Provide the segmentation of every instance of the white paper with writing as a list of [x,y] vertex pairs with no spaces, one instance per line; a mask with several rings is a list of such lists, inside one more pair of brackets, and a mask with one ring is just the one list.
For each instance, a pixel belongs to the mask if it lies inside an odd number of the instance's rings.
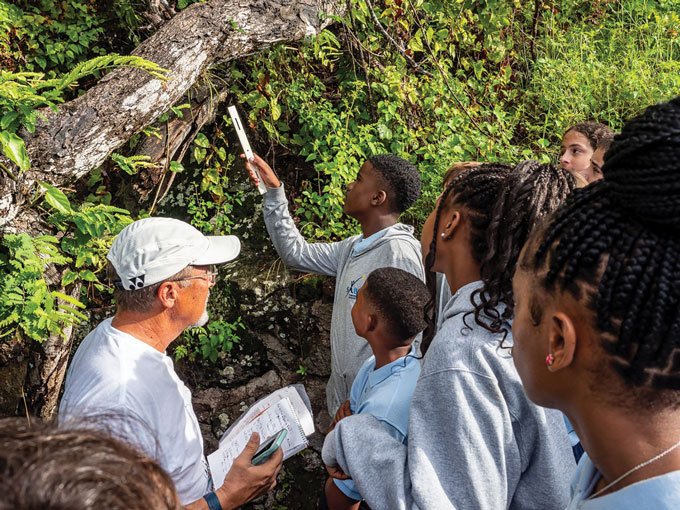
[[219,449],[207,457],[215,487],[221,486],[228,471],[236,458],[242,451],[253,432],[258,432],[262,441],[274,434],[283,428],[287,428],[288,433],[282,445],[285,460],[308,446],[307,436],[314,432],[313,418],[309,410],[295,388],[291,387],[285,387],[271,394],[254,404],[221,439]]

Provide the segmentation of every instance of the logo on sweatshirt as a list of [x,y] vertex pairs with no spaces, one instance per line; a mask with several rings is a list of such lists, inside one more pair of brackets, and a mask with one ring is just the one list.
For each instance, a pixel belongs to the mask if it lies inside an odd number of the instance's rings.
[[363,284],[366,279],[366,275],[362,275],[355,280],[351,281],[349,286],[347,286],[346,291],[346,298],[352,300],[356,300],[359,289]]

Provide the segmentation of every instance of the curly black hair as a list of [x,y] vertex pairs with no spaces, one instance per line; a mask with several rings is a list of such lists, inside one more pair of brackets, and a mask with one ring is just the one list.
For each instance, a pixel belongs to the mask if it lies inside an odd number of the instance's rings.
[[588,140],[593,150],[596,150],[602,148],[606,152],[610,147],[614,138],[614,133],[607,125],[594,121],[588,121],[573,125],[563,134],[565,135],[571,131],[575,131],[585,136]]
[[425,284],[417,276],[398,268],[386,267],[373,270],[367,278],[362,288],[366,298],[375,308],[377,312],[386,322],[388,331],[393,339],[405,345],[426,327],[425,314],[425,306],[430,298],[430,294]]
[[542,231],[534,236],[521,261],[521,268],[535,274],[541,287],[550,292],[567,291],[595,314],[595,327],[602,333],[603,349],[609,355],[611,368],[619,375],[637,403],[646,406],[654,405],[679,406],[677,392],[680,388],[680,97],[669,102],[653,106],[626,124],[610,149],[603,168],[605,180],[574,192],[562,210]]
[[389,188],[388,201],[392,212],[400,214],[409,208],[420,197],[421,183],[420,174],[415,166],[407,161],[397,156],[390,154],[371,156],[368,160],[384,181]]
[[[508,334],[504,324],[513,317],[514,303],[512,292],[512,277],[522,246],[537,223],[555,211],[576,186],[576,179],[567,171],[553,166],[532,161],[519,163],[513,170],[510,166],[497,164],[484,164],[463,173],[454,179],[442,195],[436,214],[434,232],[438,232],[438,223],[442,210],[455,206],[461,206],[470,222],[472,256],[479,265],[483,287],[472,294],[475,322],[493,333],[501,332]],[[432,292],[434,279],[431,270],[435,260],[436,239],[433,238],[425,264],[429,287]],[[423,341],[424,349],[429,345],[432,328],[428,327],[427,334]]]

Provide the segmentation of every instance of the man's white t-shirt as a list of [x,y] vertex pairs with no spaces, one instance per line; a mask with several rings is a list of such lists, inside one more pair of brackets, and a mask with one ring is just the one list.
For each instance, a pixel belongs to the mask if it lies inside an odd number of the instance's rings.
[[199,499],[212,488],[208,465],[204,455],[202,435],[191,402],[191,393],[175,373],[172,361],[169,357],[141,341],[111,326],[111,319],[107,319],[91,332],[80,345],[73,359],[66,378],[64,395],[59,409],[59,423],[95,416],[99,417],[94,425],[106,429],[136,445],[159,462],[172,478],[182,504],[187,504]]

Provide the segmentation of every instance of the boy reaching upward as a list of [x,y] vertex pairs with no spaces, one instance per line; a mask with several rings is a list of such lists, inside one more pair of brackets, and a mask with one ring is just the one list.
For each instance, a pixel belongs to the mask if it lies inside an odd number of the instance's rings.
[[308,243],[299,232],[290,215],[283,185],[266,162],[256,155],[253,160],[245,163],[253,183],[257,186],[258,179],[255,172],[256,167],[268,189],[264,196],[264,217],[266,226],[278,254],[286,265],[298,270],[336,277],[336,284],[331,326],[331,373],[326,392],[328,412],[333,417],[341,403],[347,400],[350,388],[358,370],[371,353],[368,345],[355,333],[351,318],[351,311],[359,289],[370,272],[380,267],[395,267],[403,269],[424,281],[424,272],[419,241],[413,236],[413,227],[398,223],[399,215],[414,203],[420,192],[420,177],[416,168],[406,161],[393,155],[371,156],[361,167],[354,182],[348,184],[343,211],[360,223],[362,234],[333,243]]
[[[413,340],[426,326],[425,307],[430,298],[430,294],[425,284],[411,274],[396,268],[382,268],[372,272],[359,292],[351,314],[356,333],[366,340],[373,353],[361,367],[351,389],[350,400],[341,406],[331,427],[349,414],[370,414],[380,421],[388,432],[400,442],[406,443],[410,402],[420,373],[420,364],[412,345]],[[352,479],[327,478],[325,489],[326,506],[331,510],[357,509],[362,498]]]

